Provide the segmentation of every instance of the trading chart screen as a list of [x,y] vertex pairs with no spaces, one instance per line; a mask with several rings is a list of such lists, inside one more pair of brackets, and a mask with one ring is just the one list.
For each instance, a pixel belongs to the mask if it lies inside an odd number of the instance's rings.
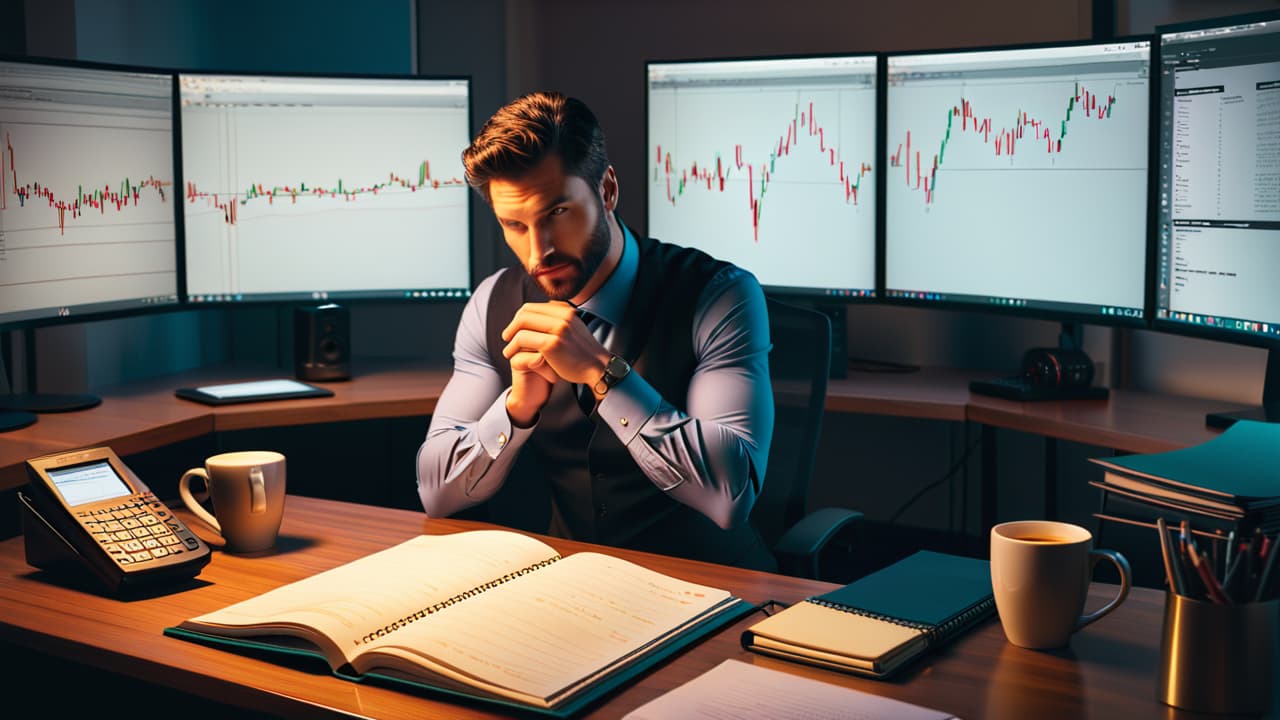
[[1174,327],[1256,344],[1280,342],[1280,181],[1280,18],[1268,20],[1161,33],[1159,177],[1160,181],[1158,284],[1156,292],[1156,320]]
[[890,56],[887,60],[885,270],[886,294],[890,299],[996,306],[1030,314],[1084,315],[1119,324],[1143,322],[1149,209],[1150,42],[1117,43]]
[[659,239],[701,249],[753,272],[765,287],[799,294],[859,298],[874,297],[876,282],[875,244],[876,222],[875,175],[877,57],[851,56],[648,63],[648,232]]
[[464,181],[460,154],[470,140],[468,81],[461,79],[249,76],[179,75],[181,148],[187,293],[190,302],[365,298],[465,298],[470,284],[469,190]]
[[178,302],[173,162],[172,76],[90,66],[0,61],[0,322],[11,323],[144,309]]

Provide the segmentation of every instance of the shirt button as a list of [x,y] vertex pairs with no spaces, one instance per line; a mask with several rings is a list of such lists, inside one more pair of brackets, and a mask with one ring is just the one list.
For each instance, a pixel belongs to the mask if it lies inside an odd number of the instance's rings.
[[597,516],[602,519],[606,517],[608,513],[607,505],[603,503],[598,506],[597,511]]
[[497,443],[499,447],[504,447],[508,439],[506,433],[499,433],[497,437]]
[[620,417],[619,420],[620,425],[624,426],[624,427],[628,425],[629,423],[628,419],[625,417]]

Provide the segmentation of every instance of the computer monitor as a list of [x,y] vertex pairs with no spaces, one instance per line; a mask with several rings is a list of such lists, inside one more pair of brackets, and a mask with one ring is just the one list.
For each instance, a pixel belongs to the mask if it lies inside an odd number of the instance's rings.
[[468,78],[216,74],[183,72],[178,75],[186,301],[197,304],[266,301],[339,301],[359,299],[435,300],[469,296],[471,254],[468,192],[459,155],[470,140]]
[[648,231],[653,237],[702,250],[751,271],[768,291],[819,299],[868,300],[876,296],[876,209],[875,156],[877,124],[877,58],[876,54],[647,62]]
[[1154,325],[1155,329],[1269,348],[1262,406],[1238,412],[1211,413],[1206,419],[1209,425],[1223,428],[1241,417],[1280,422],[1280,282],[1276,282],[1280,266],[1280,12],[1157,27],[1160,63],[1158,94],[1158,229]]
[[[174,182],[173,75],[117,66],[17,57],[0,59],[0,330],[4,331],[175,307],[179,301],[175,218],[177,198]],[[0,396],[0,408],[41,411],[66,410],[98,403],[92,395],[65,396],[30,393]]]
[[1143,326],[1147,323],[1146,283],[1148,260],[1151,42],[1145,39],[895,54],[887,55],[885,174],[885,298],[892,303],[1000,312],[1063,321],[1062,345],[1079,353],[1080,323]]

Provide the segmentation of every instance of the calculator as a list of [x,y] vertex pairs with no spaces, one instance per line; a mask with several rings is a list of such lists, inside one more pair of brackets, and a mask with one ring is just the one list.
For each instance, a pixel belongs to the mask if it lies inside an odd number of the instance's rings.
[[51,572],[88,572],[109,591],[181,581],[195,577],[210,560],[210,548],[196,535],[129,469],[110,447],[103,446],[55,453],[27,460],[28,486],[19,493],[28,564]]

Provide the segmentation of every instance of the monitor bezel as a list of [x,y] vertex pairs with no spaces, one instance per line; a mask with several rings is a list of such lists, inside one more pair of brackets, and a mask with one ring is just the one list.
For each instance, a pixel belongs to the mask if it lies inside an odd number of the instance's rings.
[[[33,317],[9,318],[7,312],[0,312],[0,333],[6,332],[138,316],[147,316],[173,312],[185,309],[183,301],[184,270],[181,264],[183,241],[180,219],[182,208],[178,195],[180,188],[175,165],[174,170],[174,266],[175,298],[161,302],[144,303],[142,297],[109,302],[113,307],[103,307],[106,303],[69,307],[67,315],[56,314]],[[0,62],[17,64],[164,77],[168,76],[172,94],[174,75],[172,69],[141,65],[103,62],[33,55],[19,55],[0,53]],[[171,137],[177,150],[177,120],[171,109]],[[117,306],[117,303],[133,303],[126,306]]]
[[885,136],[879,160],[883,166],[887,155],[888,95],[888,65],[893,58],[951,54],[971,54],[1008,51],[1087,47],[1143,42],[1148,42],[1149,68],[1147,142],[1147,185],[1145,195],[1145,230],[1143,240],[1144,276],[1141,282],[1143,300],[1140,317],[1132,317],[1031,306],[1026,307],[944,299],[918,299],[906,297],[890,296],[887,280],[888,252],[887,184],[880,196],[882,231],[879,236],[878,254],[882,271],[879,292],[885,305],[968,312],[1050,321],[1065,324],[1082,324],[1143,329],[1149,327],[1153,311],[1154,293],[1153,285],[1156,231],[1153,192],[1157,179],[1155,163],[1156,151],[1152,135],[1156,130],[1154,77],[1150,76],[1157,66],[1155,35],[1144,33],[1105,39],[1083,39],[1060,41],[920,49],[884,52],[884,100],[880,109]]
[[[1152,201],[1152,246],[1151,251],[1153,266],[1150,291],[1152,297],[1150,329],[1163,333],[1280,351],[1280,336],[1271,337],[1214,326],[1192,324],[1171,319],[1158,317],[1155,296],[1159,281],[1154,265],[1159,252],[1159,216],[1156,200]],[[1280,23],[1280,9],[1215,17],[1175,23],[1157,25],[1153,34],[1153,49],[1160,53],[1163,49],[1163,39],[1165,35],[1203,29],[1211,29],[1258,22],[1271,22]],[[1153,117],[1157,122],[1153,129],[1152,141],[1153,149],[1153,169],[1158,169],[1159,151],[1162,129],[1158,124],[1158,113],[1162,108],[1162,89],[1158,83],[1153,88]],[[1153,176],[1153,189],[1158,187],[1159,177]],[[1162,65],[1156,67],[1157,74]],[[1280,29],[1276,35],[1280,39]]]
[[[238,300],[191,300],[187,285],[185,213],[185,199],[178,209],[177,218],[179,225],[179,298],[186,309],[215,309],[310,305],[318,303],[334,303],[350,306],[361,306],[387,304],[409,306],[466,303],[470,298],[475,286],[476,254],[474,204],[471,198],[472,189],[466,187],[467,280],[465,289],[455,296],[423,297],[408,297],[398,294],[382,294],[390,291],[367,289],[319,298],[296,296],[283,297],[255,295]],[[182,154],[181,81],[184,76],[265,78],[275,79],[352,80],[389,80],[411,82],[465,82],[467,90],[467,142],[474,138],[474,77],[468,74],[360,73],[179,68],[172,71],[175,130],[175,148],[174,157],[176,181],[186,188]]]
[[[833,304],[874,304],[880,302],[883,289],[882,229],[883,225],[883,174],[877,159],[883,156],[884,122],[883,104],[885,53],[878,51],[843,51],[835,52],[791,53],[760,55],[737,55],[669,58],[649,58],[644,61],[644,92],[645,158],[652,143],[650,116],[649,74],[651,66],[669,64],[722,63],[853,58],[875,60],[876,93],[874,147],[875,157],[871,179],[876,192],[876,198],[872,209],[874,214],[872,246],[873,258],[873,285],[867,295],[848,295],[837,292],[823,292],[823,288],[810,288],[774,285],[761,283],[761,288],[768,296],[824,305]],[[646,231],[651,234],[652,208],[648,205],[646,188]]]

